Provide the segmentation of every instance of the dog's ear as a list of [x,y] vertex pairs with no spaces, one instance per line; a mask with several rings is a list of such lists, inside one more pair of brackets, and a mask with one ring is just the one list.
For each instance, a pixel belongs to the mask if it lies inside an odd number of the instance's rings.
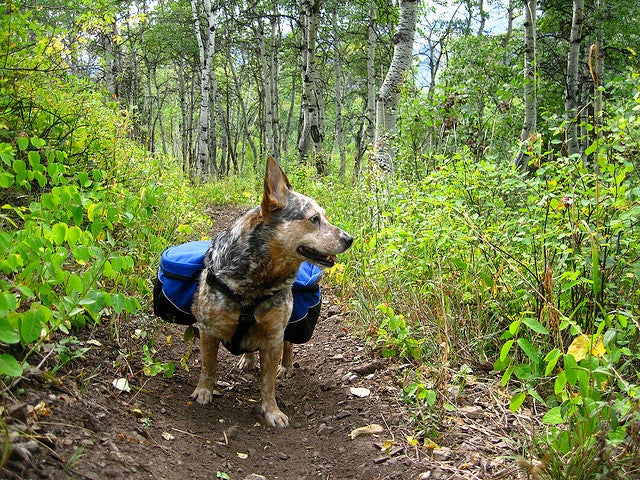
[[287,202],[286,196],[288,191],[293,189],[285,173],[273,157],[269,156],[267,162],[266,172],[264,182],[264,191],[261,206],[262,217],[266,219],[269,216],[270,212],[284,208]]

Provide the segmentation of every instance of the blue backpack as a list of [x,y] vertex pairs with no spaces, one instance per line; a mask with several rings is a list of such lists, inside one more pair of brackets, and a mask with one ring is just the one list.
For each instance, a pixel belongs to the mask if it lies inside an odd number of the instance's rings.
[[[193,241],[167,248],[162,254],[153,293],[155,315],[168,322],[191,326],[197,321],[191,311],[193,299],[204,265],[204,256],[212,241]],[[311,337],[320,314],[321,296],[319,282],[324,270],[310,263],[303,262],[298,270],[297,277],[292,286],[294,303],[293,310],[284,334],[284,340],[294,343],[306,343]]]

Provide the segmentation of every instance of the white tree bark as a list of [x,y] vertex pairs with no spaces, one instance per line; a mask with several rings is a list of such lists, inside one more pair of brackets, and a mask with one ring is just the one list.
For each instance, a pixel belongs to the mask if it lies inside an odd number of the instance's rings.
[[[196,152],[195,172],[190,172],[192,177],[199,177],[203,181],[211,172],[210,150],[209,146],[211,131],[210,133],[211,113],[210,102],[211,94],[212,58],[215,45],[215,19],[210,0],[203,0],[201,5],[197,0],[191,0],[192,14],[195,32],[199,50],[200,68],[200,91],[201,95]],[[201,7],[207,20],[206,37],[204,35],[200,20]]]
[[376,119],[374,153],[375,164],[384,171],[393,172],[395,156],[393,148],[393,142],[397,129],[398,108],[400,88],[404,76],[411,66],[416,23],[419,0],[400,0],[400,14],[398,26],[394,41],[394,52],[389,69],[378,93],[376,108]]
[[568,54],[567,61],[567,69],[565,99],[566,141],[567,145],[568,155],[580,154],[580,147],[578,139],[578,130],[579,86],[580,82],[579,75],[579,55],[582,38],[582,29],[584,18],[584,0],[573,0],[573,12]]
[[376,32],[376,6],[375,2],[371,2],[369,17],[367,52],[367,126],[366,130],[367,134],[367,143],[372,145],[375,140],[375,125],[376,103],[375,68]]
[[346,172],[346,151],[344,143],[342,112],[343,93],[342,68],[342,57],[340,49],[340,36],[337,9],[335,5],[332,14],[333,41],[334,57],[334,71],[335,93],[335,140],[338,150],[340,158],[340,165],[339,170],[340,176],[344,176]]
[[[535,64],[536,48],[536,12],[537,4],[536,0],[524,0],[524,29],[525,37],[524,80],[524,91],[525,113],[522,132],[521,133],[521,143],[526,146],[531,140],[531,136],[535,133],[537,125],[537,109],[536,86]],[[529,156],[526,155],[525,151],[521,148],[516,159],[516,165],[524,171],[528,171]]]
[[[303,29],[303,39],[302,92],[301,104],[303,124],[298,146],[300,157],[303,162],[307,160],[313,145],[316,154],[320,154],[324,133],[322,122],[322,116],[321,105],[317,75],[315,50],[316,46],[317,28],[322,0],[303,0],[301,7],[301,21]],[[317,164],[318,172],[322,173],[322,164]],[[320,161],[317,157],[316,162]]]

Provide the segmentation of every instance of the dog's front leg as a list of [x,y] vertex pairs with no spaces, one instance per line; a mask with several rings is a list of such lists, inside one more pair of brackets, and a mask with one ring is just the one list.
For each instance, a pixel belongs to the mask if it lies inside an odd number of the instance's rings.
[[213,396],[221,395],[215,389],[217,378],[216,372],[217,370],[217,357],[220,340],[217,338],[204,332],[201,327],[200,334],[202,365],[201,371],[197,387],[190,396],[200,404],[206,404],[211,402]]
[[269,347],[260,350],[260,366],[261,388],[262,404],[261,409],[267,422],[271,426],[284,427],[288,426],[289,422],[288,418],[278,407],[275,396],[275,386],[278,366],[282,352],[282,343],[274,347]]
[[282,357],[280,367],[279,365],[277,376],[286,378],[290,377],[293,373],[293,343],[284,340]]

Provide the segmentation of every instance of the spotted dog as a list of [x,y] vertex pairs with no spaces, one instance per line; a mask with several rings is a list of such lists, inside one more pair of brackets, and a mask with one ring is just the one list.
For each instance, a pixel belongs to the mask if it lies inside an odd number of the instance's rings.
[[[198,384],[191,396],[200,404],[210,403],[215,392],[218,348],[221,342],[234,353],[258,352],[260,359],[261,409],[269,426],[288,427],[289,419],[278,407],[275,396],[275,387],[278,365],[283,353],[283,334],[292,310],[293,299],[291,287],[301,263],[307,261],[322,267],[332,267],[337,261],[337,255],[347,250],[354,240],[350,235],[327,221],[324,210],[312,199],[294,191],[285,173],[272,157],[267,160],[263,197],[260,205],[247,212],[214,239],[205,256],[205,264],[193,302],[192,311],[196,318],[200,334],[202,366]],[[284,360],[285,368],[290,367],[291,345],[288,345]]]

